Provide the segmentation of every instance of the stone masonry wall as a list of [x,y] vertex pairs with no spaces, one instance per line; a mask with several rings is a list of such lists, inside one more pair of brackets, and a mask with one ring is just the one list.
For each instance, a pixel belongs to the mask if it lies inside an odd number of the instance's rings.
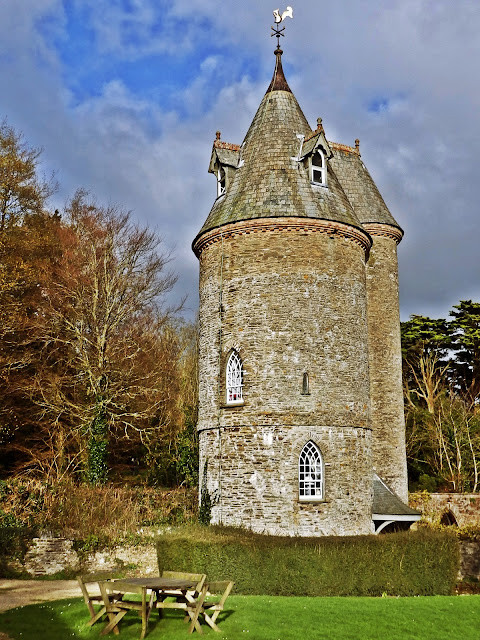
[[409,502],[411,506],[421,511],[423,519],[434,524],[440,524],[442,517],[446,514],[451,514],[455,520],[456,524],[460,527],[472,526],[476,527],[480,526],[480,494],[432,493],[421,492],[410,494]]
[[[409,504],[422,512],[422,518],[432,524],[449,523],[456,524],[460,527],[480,527],[480,494],[464,494],[446,493],[430,494],[426,492],[410,493]],[[480,540],[460,540],[461,559],[459,573],[459,580],[471,579],[480,580]]]
[[73,540],[59,537],[47,536],[34,538],[22,564],[16,562],[12,564],[12,569],[24,571],[34,577],[48,576],[63,571],[70,571],[86,573],[101,570],[127,570],[130,576],[135,573],[142,575],[158,575],[158,565],[155,545],[152,541],[151,545],[133,546],[119,546],[112,549],[82,554],[76,553]]
[[404,502],[408,502],[408,486],[406,461],[404,407],[402,383],[402,367],[398,289],[398,269],[396,248],[397,244],[394,238],[380,235],[373,235],[373,244],[367,264],[367,283],[368,305],[370,382],[371,386],[371,414],[373,437],[373,457],[375,471]]
[[[201,467],[208,459],[209,489],[218,501],[213,511],[214,520],[226,524],[240,524],[271,533],[305,535],[369,533],[371,529],[372,486],[365,270],[363,246],[351,239],[330,233],[281,229],[277,229],[227,237],[205,248],[200,255],[200,397],[199,422]],[[301,448],[310,438],[320,447],[326,466],[326,503],[298,504],[298,458]],[[225,363],[233,348],[241,355],[244,367],[244,404],[239,407],[225,406]],[[301,395],[304,372],[309,374],[310,395]]]
[[[372,499],[370,445],[371,431],[366,429],[281,425],[271,426],[249,426],[207,430],[201,434],[201,456],[208,461],[208,489],[215,505],[212,511],[212,522],[249,528],[258,533],[301,536],[324,535],[348,535],[372,533],[371,510]],[[298,499],[298,459],[302,447],[311,438],[321,449],[325,462],[325,499],[320,502],[303,502]]]

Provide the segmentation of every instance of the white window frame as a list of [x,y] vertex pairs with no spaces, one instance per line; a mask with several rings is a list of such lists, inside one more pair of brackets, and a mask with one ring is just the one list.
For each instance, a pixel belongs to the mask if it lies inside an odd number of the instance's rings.
[[324,500],[324,464],[323,457],[320,450],[316,444],[310,440],[305,444],[300,453],[299,458],[298,470],[299,476],[299,500],[308,502]]
[[226,173],[225,169],[221,166],[220,165],[217,171],[217,197],[220,197],[226,194]]
[[244,403],[243,396],[243,364],[239,354],[233,350],[228,359],[226,367],[226,405],[236,405]]
[[[313,184],[325,186],[327,185],[327,171],[325,157],[323,151],[318,147],[311,158],[311,180]],[[318,153],[321,159],[321,165],[315,164],[315,158]],[[314,177],[316,173],[319,173],[321,177],[320,181]]]

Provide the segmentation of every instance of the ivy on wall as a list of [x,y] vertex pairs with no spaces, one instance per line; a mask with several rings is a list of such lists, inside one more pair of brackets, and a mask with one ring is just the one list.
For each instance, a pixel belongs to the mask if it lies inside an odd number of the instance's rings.
[[92,485],[101,485],[105,484],[108,478],[107,456],[108,434],[108,424],[107,415],[103,401],[100,397],[97,401],[97,412],[89,428],[87,448],[88,452],[86,476],[88,482]]

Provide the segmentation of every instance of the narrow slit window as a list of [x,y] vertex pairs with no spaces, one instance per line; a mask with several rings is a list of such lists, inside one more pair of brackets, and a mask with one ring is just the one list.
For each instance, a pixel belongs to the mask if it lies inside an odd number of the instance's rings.
[[308,372],[304,372],[303,374],[302,391],[302,395],[310,395],[309,384],[309,379]]
[[227,399],[226,397],[227,404],[238,404],[243,403],[243,369],[242,362],[238,354],[234,350],[231,354],[227,362],[226,373],[226,385]]
[[325,158],[323,153],[319,148],[315,153],[312,159],[312,172],[311,179],[314,184],[326,185],[326,169]]
[[299,461],[299,497],[300,501],[319,501],[324,499],[324,467],[322,455],[318,447],[311,440],[305,444],[300,454]]

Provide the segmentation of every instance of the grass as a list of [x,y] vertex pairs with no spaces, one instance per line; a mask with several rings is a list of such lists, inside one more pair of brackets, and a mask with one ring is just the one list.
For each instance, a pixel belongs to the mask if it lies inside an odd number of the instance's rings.
[[[317,598],[258,596],[231,596],[227,601],[227,611],[220,616],[221,635],[204,626],[204,637],[219,640],[299,640],[409,640],[450,640],[453,636],[467,640],[477,640],[480,636],[480,596],[446,596],[391,598],[337,598]],[[0,614],[0,631],[6,632],[13,640],[65,640],[69,638],[86,639],[99,638],[100,626],[86,627],[87,611],[82,599],[70,599],[13,609]],[[160,621],[155,612],[150,620],[147,640],[185,640],[198,636],[190,636],[179,612],[170,610]],[[141,628],[139,616],[131,612],[121,621],[119,640],[138,640]]]

